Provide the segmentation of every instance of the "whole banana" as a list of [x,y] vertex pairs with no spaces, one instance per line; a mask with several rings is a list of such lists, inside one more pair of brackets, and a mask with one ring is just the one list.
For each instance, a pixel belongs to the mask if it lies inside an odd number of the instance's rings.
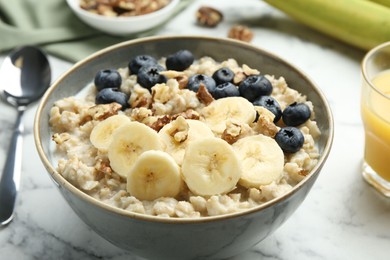
[[[263,0],[263,1],[280,10],[298,21],[323,33],[338,39],[344,42],[360,48],[368,50],[379,44],[390,40],[390,8],[372,1],[364,0],[278,0]],[[387,3],[390,1],[382,0],[374,0],[383,3]]]

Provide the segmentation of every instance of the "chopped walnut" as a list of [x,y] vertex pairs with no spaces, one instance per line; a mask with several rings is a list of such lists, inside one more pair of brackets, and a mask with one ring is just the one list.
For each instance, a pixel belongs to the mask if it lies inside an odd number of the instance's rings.
[[120,16],[135,16],[147,14],[159,10],[167,5],[172,1],[168,0],[80,0],[80,7],[85,10],[99,15],[115,17]]
[[205,86],[201,83],[198,90],[196,95],[200,101],[206,105],[210,104],[214,99]]
[[171,100],[177,95],[179,90],[177,82],[174,82],[176,81],[171,79],[166,83],[156,84],[156,85],[152,87],[151,91],[152,95],[152,102],[155,103],[159,103],[164,104]]
[[240,40],[241,41],[250,42],[253,38],[253,33],[248,27],[241,25],[236,25],[232,27],[231,28],[228,33],[228,37],[234,39]]
[[237,85],[242,82],[242,81],[246,79],[246,77],[253,75],[259,75],[260,73],[261,72],[256,69],[253,69],[248,66],[249,65],[243,64],[242,67],[242,71],[241,69],[236,72],[235,73],[233,80],[233,83]]
[[221,138],[230,144],[232,144],[236,142],[239,138],[241,134],[242,130],[242,127],[240,123],[233,120],[228,120],[226,123],[226,128],[222,134]]
[[197,11],[196,15],[198,24],[199,24],[206,27],[216,27],[223,19],[223,15],[221,12],[214,8],[207,6],[201,6]]
[[111,6],[102,4],[98,4],[100,5],[97,5],[96,9],[98,14],[105,16],[112,17],[118,16],[117,15],[116,13]]
[[70,134],[66,132],[62,132],[64,133],[56,133],[52,136],[52,140],[58,145],[59,145],[65,142],[70,139]]
[[175,78],[177,81],[179,85],[179,88],[182,89],[186,88],[186,87],[188,84],[188,76],[184,75],[176,77]]
[[159,74],[164,76],[169,79],[175,78],[186,75],[184,72],[180,71],[170,70],[165,70],[167,71],[163,71],[159,72]]
[[164,116],[159,117],[155,122],[150,125],[151,128],[158,132],[162,128],[167,124],[170,123],[171,119],[172,118],[168,115],[164,115]]
[[144,107],[139,107],[141,108],[136,108],[131,110],[131,113],[130,118],[135,121],[142,122],[146,119],[152,116],[153,114],[151,110]]
[[94,106],[90,107],[87,111],[87,112],[84,118],[84,121],[88,121],[92,119],[100,121],[105,119],[113,115],[119,114],[118,113],[118,112],[122,107],[121,105],[115,102],[114,103],[106,104],[101,104]]
[[95,164],[95,168],[97,171],[98,177],[102,178],[107,175],[111,176],[113,172],[112,167],[111,169],[110,165],[108,161],[103,161],[102,159],[98,159],[96,165]]
[[189,128],[189,124],[188,124],[183,116],[179,116],[176,120],[172,121],[172,127],[169,129],[168,130],[169,135],[172,136],[175,141],[179,143],[183,142],[187,139],[188,135]]
[[242,71],[235,73],[235,75],[233,79],[233,83],[237,85],[246,78],[246,74],[245,76],[244,72],[240,72]]
[[255,75],[259,75],[260,73],[261,72],[256,69],[253,69],[248,66],[249,65],[243,64],[242,66],[244,74],[247,76]]
[[138,108],[142,107],[149,108],[151,104],[150,99],[144,96],[139,96],[131,103],[131,107],[134,108]]
[[192,109],[188,109],[188,110],[178,114],[172,116],[173,119],[178,118],[176,117],[181,116],[185,118],[186,119],[190,119],[199,120],[200,116],[198,112]]
[[172,120],[176,120],[179,117],[183,117],[184,119],[188,119],[199,120],[200,116],[199,113],[192,109],[188,109],[188,110],[177,114],[171,115],[166,115],[159,117],[157,117],[155,121],[154,120],[151,124],[147,124],[147,122],[143,122],[148,125],[153,129],[157,131],[158,131],[167,124],[171,122]]
[[177,82],[180,90],[186,87],[188,82],[188,76],[183,72],[179,71],[167,70],[168,71],[163,71],[159,73],[169,79],[175,79]]
[[129,103],[130,103],[132,108],[139,107],[145,107],[149,108],[151,106],[152,102],[152,96],[149,90],[140,86],[139,84],[135,84],[135,85],[131,91],[131,94],[129,99]]
[[274,115],[274,114],[265,108],[259,106],[255,106],[255,108],[258,114],[258,119],[254,128],[254,130],[260,133],[273,138],[279,130],[277,126],[275,125],[273,121],[275,116]]

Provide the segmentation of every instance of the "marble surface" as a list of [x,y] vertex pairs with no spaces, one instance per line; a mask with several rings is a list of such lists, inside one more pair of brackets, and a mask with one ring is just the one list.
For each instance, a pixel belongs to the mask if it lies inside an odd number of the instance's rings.
[[[365,52],[343,44],[295,22],[273,8],[258,0],[228,1],[223,0],[205,1],[198,0],[156,33],[161,35],[180,34],[190,34],[226,37],[229,27],[236,23],[248,25],[255,34],[253,44],[278,55],[301,69],[319,85],[329,100],[334,114],[335,124],[335,133],[334,144],[329,158],[311,192],[297,211],[275,233],[252,249],[232,259],[237,260],[263,259],[267,260],[294,259],[306,260],[321,259],[377,259],[389,259],[390,251],[390,200],[381,196],[363,181],[360,172],[364,143],[363,129],[360,117],[359,99],[360,95],[360,62]],[[96,234],[80,220],[65,202],[49,177],[40,161],[34,146],[32,127],[36,105],[32,105],[28,110],[24,119],[26,130],[24,137],[24,145],[21,186],[14,220],[7,227],[0,229],[0,259],[127,259],[142,260],[114,246]],[[8,144],[16,114],[15,109],[0,101],[0,168],[3,168]],[[213,5],[222,11],[225,16],[224,22],[214,29],[196,27],[194,13],[201,4]],[[50,56],[54,79],[73,65]]]

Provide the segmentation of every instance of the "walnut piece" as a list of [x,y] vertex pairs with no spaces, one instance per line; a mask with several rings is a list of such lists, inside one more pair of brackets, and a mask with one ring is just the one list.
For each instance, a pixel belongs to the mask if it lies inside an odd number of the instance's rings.
[[246,74],[245,76],[244,72],[238,72],[236,73],[235,74],[235,75],[233,79],[233,83],[237,85],[241,82],[246,78]]
[[199,120],[200,116],[199,113],[192,109],[188,109],[188,110],[177,114],[171,115],[166,115],[159,117],[151,124],[149,124],[149,128],[150,127],[158,132],[160,129],[173,120],[175,120],[179,117],[183,117],[184,119],[188,119]]
[[100,121],[105,119],[113,115],[116,115],[118,112],[122,107],[121,105],[115,102],[108,104],[101,104],[94,106],[90,107],[87,111],[87,115],[85,116],[88,117],[84,119],[84,121],[88,121],[88,119],[98,120]]
[[242,66],[244,74],[247,76],[255,75],[259,75],[260,73],[261,72],[256,69],[254,69],[245,64],[242,65]]
[[176,77],[175,78],[177,81],[179,85],[179,89],[183,89],[186,88],[186,87],[188,83],[188,76],[184,75]]
[[216,27],[223,19],[223,15],[221,12],[214,8],[207,6],[201,6],[197,11],[196,15],[198,24],[199,24],[206,27]]
[[178,118],[176,117],[181,116],[185,118],[186,119],[200,120],[199,119],[200,117],[199,113],[192,109],[189,109],[183,112],[172,116],[173,119]]
[[197,92],[196,95],[200,101],[206,105],[206,106],[210,104],[214,99],[207,89],[204,85],[205,84],[201,83]]
[[246,42],[250,42],[253,38],[253,33],[248,27],[241,25],[236,25],[232,27],[231,28],[228,33],[228,37],[234,39],[235,39]]
[[54,133],[56,134],[52,135],[52,139],[57,145],[61,145],[62,144],[68,140],[70,139],[70,134],[66,132],[62,133]]
[[274,114],[265,108],[260,106],[255,106],[255,110],[257,111],[258,115],[258,119],[254,128],[257,132],[273,138],[279,130],[277,126],[275,125],[273,121],[275,116],[274,115]]
[[146,97],[142,96],[138,96],[131,104],[131,107],[134,108],[138,108],[142,107],[149,108],[151,104],[151,100]]
[[222,134],[221,138],[230,144],[232,144],[236,142],[239,138],[242,132],[242,127],[240,123],[232,120],[228,120],[226,123],[226,128]]
[[109,16],[113,17],[122,16],[135,16],[142,15],[154,12],[164,7],[169,4],[172,0],[80,0],[80,7],[85,10],[90,12],[104,16]]
[[162,128],[167,124],[171,122],[171,117],[168,115],[164,115],[164,116],[157,118],[157,120],[151,125],[149,126],[153,129],[158,132]]
[[168,71],[163,71],[159,72],[159,74],[164,76],[168,79],[175,79],[179,85],[179,89],[185,89],[188,83],[188,77],[185,73],[181,71],[167,70]]
[[172,128],[171,126],[168,130],[169,135],[178,143],[184,142],[187,138],[188,137],[189,125],[183,116],[179,116],[176,120],[172,121]]
[[96,171],[97,169],[98,179],[102,179],[103,177],[107,175],[111,176],[113,172],[112,167],[111,169],[110,165],[108,161],[103,161],[102,159],[98,159],[96,164],[95,167]]

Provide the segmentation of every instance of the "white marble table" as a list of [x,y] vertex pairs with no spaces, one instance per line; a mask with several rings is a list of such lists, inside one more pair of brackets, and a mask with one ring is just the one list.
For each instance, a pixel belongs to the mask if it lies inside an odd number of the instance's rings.
[[[316,32],[291,20],[281,13],[258,0],[228,1],[223,0],[205,1],[196,2],[168,23],[158,34],[193,34],[225,37],[230,26],[237,23],[248,25],[255,33],[253,44],[271,52],[276,53],[308,74],[323,90],[330,102],[334,114],[335,124],[335,136],[333,148],[329,158],[311,192],[299,209],[275,233],[252,249],[232,259],[236,260],[263,259],[298,259],[302,260],[327,259],[371,259],[379,260],[390,259],[390,200],[382,197],[363,181],[360,171],[364,139],[359,107],[360,89],[360,75],[359,68],[364,52],[350,47]],[[65,202],[49,177],[40,161],[34,146],[32,127],[36,106],[32,106],[27,112],[25,123],[26,127],[22,179],[15,218],[11,224],[0,230],[0,259],[141,259],[112,245],[96,234],[80,220]],[[6,151],[16,113],[13,108],[0,101],[0,169],[4,164]],[[215,29],[200,28],[195,25],[194,14],[200,4],[214,5],[224,13],[226,20]],[[50,56],[50,61],[53,68],[53,78],[57,77],[72,65]]]

